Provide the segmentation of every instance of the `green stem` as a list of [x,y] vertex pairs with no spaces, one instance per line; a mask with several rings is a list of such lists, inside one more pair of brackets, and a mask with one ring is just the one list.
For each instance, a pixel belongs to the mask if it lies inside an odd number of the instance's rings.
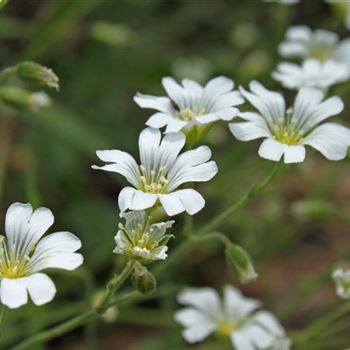
[[225,247],[227,247],[231,244],[232,244],[231,240],[224,234],[219,232],[213,232],[203,235],[197,236],[193,236],[189,238],[192,242],[196,242],[206,240],[212,240],[212,239],[220,241]]
[[219,215],[213,219],[196,233],[198,235],[207,233],[214,230],[223,223],[233,214],[246,204],[248,200],[258,193],[262,191],[272,180],[280,168],[281,162],[277,162],[273,167],[266,177],[261,181],[252,186],[240,199],[227,209]]
[[[200,240],[199,236],[203,236],[203,240],[207,236],[209,232],[213,231],[244,205],[251,198],[256,194],[261,191],[269,184],[276,174],[280,167],[281,162],[277,162],[273,167],[266,177],[261,181],[254,185],[236,202],[224,212],[216,217],[206,225],[182,242],[173,250],[168,258],[163,262],[157,265],[157,266],[153,271],[156,277],[160,275],[172,265],[179,261],[190,252],[196,241]],[[220,234],[220,240],[226,245],[231,242],[227,239],[223,239],[224,235]],[[211,236],[207,239],[214,238],[218,239],[218,233],[210,233]]]
[[98,305],[91,309],[61,324],[50,329],[37,334],[13,347],[12,350],[22,350],[27,349],[32,346],[44,342],[62,335],[99,317],[112,305],[112,300],[116,292],[131,273],[136,262],[130,259],[123,270],[119,275],[115,275],[107,285],[107,290],[105,295]]
[[8,308],[6,306],[2,305],[0,305],[0,339],[2,336],[2,330],[5,323],[8,311]]
[[101,314],[108,309],[108,305],[115,294],[116,292],[124,282],[131,273],[132,272],[136,262],[135,260],[129,260],[126,265],[122,272],[118,275],[116,274],[110,281],[107,285],[107,291],[105,295],[97,307],[97,309]]

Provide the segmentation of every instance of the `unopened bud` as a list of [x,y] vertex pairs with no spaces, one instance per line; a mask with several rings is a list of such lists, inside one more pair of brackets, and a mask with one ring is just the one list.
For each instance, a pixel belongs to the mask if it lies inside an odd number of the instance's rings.
[[155,278],[151,272],[145,267],[139,263],[137,263],[131,276],[132,281],[135,286],[142,294],[146,294],[152,292],[156,289],[157,283]]
[[17,76],[21,79],[26,82],[32,83],[43,86],[54,88],[58,91],[59,85],[59,80],[55,73],[52,70],[34,62],[22,62],[15,66],[15,72]]
[[4,103],[8,105],[17,109],[32,110],[42,107],[50,105],[51,101],[49,97],[43,92],[32,93],[24,89],[16,87],[2,87],[0,90],[0,100]]
[[226,255],[227,261],[230,267],[238,273],[240,281],[245,284],[255,281],[258,276],[255,270],[252,262],[247,252],[243,248],[238,245],[234,244],[230,244],[226,249]]

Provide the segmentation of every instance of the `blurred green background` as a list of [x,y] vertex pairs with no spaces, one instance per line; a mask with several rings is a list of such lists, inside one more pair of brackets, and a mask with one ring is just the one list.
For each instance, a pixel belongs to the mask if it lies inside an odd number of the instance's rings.
[[[54,273],[54,279],[58,288],[58,297],[48,306],[38,308],[30,305],[10,313],[1,347],[5,349],[30,334],[74,315],[88,307],[90,293],[97,285],[102,288],[114,267],[118,268],[122,262],[112,253],[118,220],[117,194],[126,183],[121,176],[91,170],[91,165],[98,162],[95,155],[96,149],[116,148],[128,151],[137,156],[137,138],[151,112],[137,107],[132,98],[137,91],[162,96],[161,77],[168,75],[178,78],[192,78],[204,83],[213,76],[226,75],[245,87],[251,79],[257,79],[272,89],[282,89],[271,77],[271,72],[279,61],[276,48],[290,24],[303,24],[336,31],[344,37],[349,34],[344,27],[342,18],[326,3],[316,0],[305,0],[294,7],[255,0],[213,0],[209,1],[163,0],[10,0],[0,12],[0,60],[3,68],[25,60],[33,60],[53,69],[60,78],[60,92],[50,92],[54,105],[36,112],[0,113],[0,200],[2,221],[8,206],[14,201],[30,202],[35,206],[46,206],[53,210],[56,220],[53,230],[71,230],[82,240],[86,268],[71,274]],[[276,314],[288,330],[295,334],[341,303],[335,297],[329,273],[336,262],[350,258],[349,224],[350,220],[350,160],[332,163],[309,150],[307,162],[297,166],[286,166],[268,189],[227,222],[222,231],[244,247],[254,259],[260,277],[257,282],[242,288],[246,294],[263,300],[266,307]],[[137,306],[123,306],[107,321],[74,331],[45,345],[41,349],[89,349],[158,350],[187,348],[172,317],[176,309],[175,292],[184,285],[221,287],[225,283],[239,284],[235,276],[227,270],[222,246],[210,242],[199,246],[185,259],[158,281],[159,286],[172,284],[166,294]],[[258,142],[242,143],[232,138],[226,125],[218,123],[213,127],[204,143],[210,146],[221,171],[211,182],[199,187],[207,200],[207,207],[193,219],[198,227],[232,203],[255,181],[263,177],[272,164],[259,158],[257,154]],[[350,345],[347,329],[350,318],[343,317],[321,336],[302,349],[340,350]],[[342,96],[347,107],[340,117],[349,123],[349,82],[330,91]],[[180,215],[174,232],[177,239],[170,242],[170,252],[182,239]],[[193,347],[199,349],[219,349],[213,339]],[[291,102],[295,93],[285,91]]]

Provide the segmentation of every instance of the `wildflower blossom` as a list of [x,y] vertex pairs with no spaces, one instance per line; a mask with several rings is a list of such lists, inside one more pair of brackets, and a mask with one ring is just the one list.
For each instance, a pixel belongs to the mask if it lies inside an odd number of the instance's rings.
[[336,285],[336,292],[339,297],[343,299],[349,299],[350,297],[350,269],[348,268],[341,267],[336,269],[335,269],[332,275],[332,277]]
[[320,90],[305,87],[299,90],[292,108],[286,110],[285,101],[280,93],[268,90],[258,82],[254,81],[249,84],[251,92],[241,89],[242,94],[260,112],[243,112],[238,116],[245,121],[229,124],[230,130],[236,138],[242,141],[248,141],[260,138],[265,138],[259,149],[259,155],[263,158],[275,161],[279,161],[284,156],[284,163],[297,163],[305,160],[305,146],[310,146],[322,153],[325,157],[331,160],[340,160],[346,157],[348,148],[350,144],[350,129],[335,123],[327,123],[319,124],[342,111],[343,103],[339,97],[332,97],[323,101],[324,95]]
[[247,350],[266,349],[273,346],[277,337],[285,337],[285,333],[279,322],[270,312],[264,311],[256,311],[260,306],[260,302],[256,300],[244,297],[238,290],[230,286],[224,287],[224,295],[223,302],[221,302],[219,296],[215,290],[208,288],[187,289],[178,295],[178,302],[187,306],[187,307],[176,312],[175,317],[176,321],[184,326],[183,336],[187,342],[192,343],[201,341],[213,333],[217,334],[224,337],[229,337],[235,350]]
[[133,187],[127,186],[120,192],[118,200],[121,213],[127,210],[142,210],[153,207],[158,201],[170,217],[185,211],[192,216],[204,207],[205,202],[202,196],[196,191],[192,189],[185,189],[177,190],[178,187],[187,182],[201,182],[210,180],[217,172],[217,164],[213,161],[209,161],[212,152],[205,145],[178,155],[185,144],[185,137],[183,133],[168,133],[161,140],[161,134],[158,129],[146,128],[141,133],[139,137],[140,166],[132,156],[125,152],[114,150],[97,151],[97,156],[103,161],[111,163],[101,167],[93,166],[94,169],[116,172],[124,176]]
[[39,272],[48,268],[57,268],[67,270],[73,270],[82,264],[83,258],[81,254],[75,253],[81,246],[80,240],[70,232],[58,232],[51,234],[40,240],[43,235],[54,222],[54,218],[52,212],[46,208],[38,208],[34,212],[30,204],[14,203],[9,208],[6,215],[5,226],[6,238],[1,235],[0,262],[0,302],[10,308],[18,308],[28,302],[28,293],[35,305],[41,305],[47,303],[52,300],[56,292],[55,286],[50,278],[46,274]]
[[145,263],[155,260],[166,260],[168,247],[166,245],[172,235],[164,233],[173,225],[174,221],[160,222],[161,223],[150,224],[150,220],[144,211],[133,211],[122,214],[122,216],[126,221],[125,225],[119,223],[119,231],[115,237],[116,247],[114,251],[117,254],[124,254],[132,258],[137,259]]
[[163,86],[169,96],[165,97],[158,97],[137,93],[133,100],[141,107],[154,109],[158,111],[149,118],[146,125],[156,128],[161,128],[166,126],[166,132],[177,132],[183,129],[187,129],[196,124],[203,125],[219,120],[229,121],[238,114],[239,110],[235,106],[243,103],[243,100],[238,91],[233,90],[235,84],[232,80],[225,77],[218,77],[211,80],[203,87],[195,81],[187,79],[182,80],[182,85],[178,84],[173,78],[167,77],[162,80]]
[[329,60],[333,61],[350,69],[350,39],[339,40],[338,34],[329,31],[318,29],[313,31],[307,26],[299,25],[301,26],[292,26],[287,30],[285,40],[279,46],[279,53],[284,57],[313,58],[323,62]]
[[272,75],[274,79],[280,82],[285,87],[291,89],[299,89],[303,87],[311,87],[318,88],[325,90],[331,86],[349,79],[350,73],[346,66],[339,65],[333,61],[320,62],[320,61],[313,59],[308,59],[303,62],[301,66],[293,63],[284,62],[279,64],[276,71]]

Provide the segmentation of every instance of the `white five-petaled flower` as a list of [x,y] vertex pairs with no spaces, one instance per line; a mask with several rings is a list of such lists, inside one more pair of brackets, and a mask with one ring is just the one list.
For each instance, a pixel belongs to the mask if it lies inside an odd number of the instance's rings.
[[177,132],[183,129],[189,128],[195,124],[204,125],[219,120],[229,121],[236,116],[239,111],[235,106],[242,104],[244,101],[238,91],[233,90],[234,86],[234,82],[230,79],[225,77],[218,77],[211,80],[203,87],[195,81],[187,79],[182,80],[182,85],[179,85],[173,78],[167,77],[161,81],[169,97],[160,97],[138,94],[134,97],[134,101],[141,107],[154,109],[158,111],[149,118],[146,125],[156,128],[161,128],[166,126],[166,132]]
[[258,82],[254,81],[249,84],[251,92],[241,89],[242,94],[259,112],[246,112],[238,114],[244,121],[229,124],[230,130],[236,138],[242,141],[248,141],[260,138],[265,138],[259,149],[259,155],[263,158],[275,161],[279,161],[284,156],[284,163],[294,163],[303,162],[305,158],[305,146],[309,145],[320,152],[327,158],[331,160],[340,160],[346,158],[347,150],[350,145],[350,129],[335,123],[321,123],[328,118],[341,112],[343,108],[343,103],[339,97],[332,97],[323,101],[324,95],[320,90],[306,87],[299,90],[292,108],[286,110],[285,101],[280,93],[268,90]]
[[312,87],[324,90],[328,89],[331,86],[344,81],[348,80],[350,76],[350,72],[346,66],[340,65],[333,61],[320,62],[320,61],[313,59],[304,60],[301,66],[293,63],[284,62],[279,64],[276,71],[272,75],[274,79],[280,82],[285,87],[291,89],[299,89],[303,87]]
[[75,253],[81,246],[81,242],[76,236],[69,232],[58,232],[51,234],[40,240],[43,235],[54,222],[54,216],[48,208],[39,208],[33,211],[31,204],[14,203],[9,208],[6,215],[5,226],[6,238],[1,235],[0,260],[0,302],[10,308],[18,308],[28,302],[28,293],[35,305],[41,305],[50,302],[56,293],[56,289],[51,279],[41,271],[48,268],[57,268],[67,270],[73,270],[82,264],[83,258],[81,254]]
[[116,236],[115,235],[116,247],[114,251],[117,254],[124,254],[132,258],[139,260],[143,263],[148,263],[157,260],[166,260],[168,247],[166,245],[172,235],[166,233],[167,229],[171,228],[174,222],[173,220],[171,221],[150,224],[150,220],[145,211],[132,211],[120,215],[126,220],[125,225],[119,223],[119,230]]
[[330,60],[345,66],[350,70],[350,39],[345,39],[340,41],[337,34],[329,31],[318,29],[313,32],[309,27],[301,25],[299,26],[292,26],[287,30],[285,40],[279,46],[279,52],[281,56],[288,57],[309,58],[313,58],[323,62]]
[[176,312],[174,319],[184,326],[183,336],[187,342],[192,343],[198,342],[203,340],[211,334],[216,333],[221,336],[229,337],[235,350],[253,350],[270,348],[274,345],[277,338],[285,337],[285,332],[279,322],[270,312],[264,311],[256,311],[260,306],[260,302],[256,300],[244,297],[238,290],[230,286],[224,287],[224,295],[223,302],[221,302],[218,293],[211,288],[193,288],[187,289],[178,295],[178,302],[187,306],[187,307]]
[[118,197],[119,208],[122,213],[128,210],[142,210],[153,207],[159,201],[166,213],[170,216],[176,215],[184,211],[191,215],[195,214],[203,208],[205,204],[204,198],[194,189],[185,189],[177,190],[178,187],[187,182],[202,182],[210,180],[218,171],[216,163],[210,160],[211,152],[207,146],[201,146],[178,155],[185,144],[185,137],[183,133],[168,133],[162,139],[160,130],[152,128],[146,128],[139,135],[140,166],[129,153],[116,150],[97,151],[97,156],[103,161],[111,163],[101,167],[93,166],[94,169],[101,169],[107,171],[116,172],[124,176],[133,187],[129,186],[122,189]]
[[336,285],[336,293],[340,298],[345,299],[350,299],[350,268],[341,267],[336,269],[333,272],[332,277]]

